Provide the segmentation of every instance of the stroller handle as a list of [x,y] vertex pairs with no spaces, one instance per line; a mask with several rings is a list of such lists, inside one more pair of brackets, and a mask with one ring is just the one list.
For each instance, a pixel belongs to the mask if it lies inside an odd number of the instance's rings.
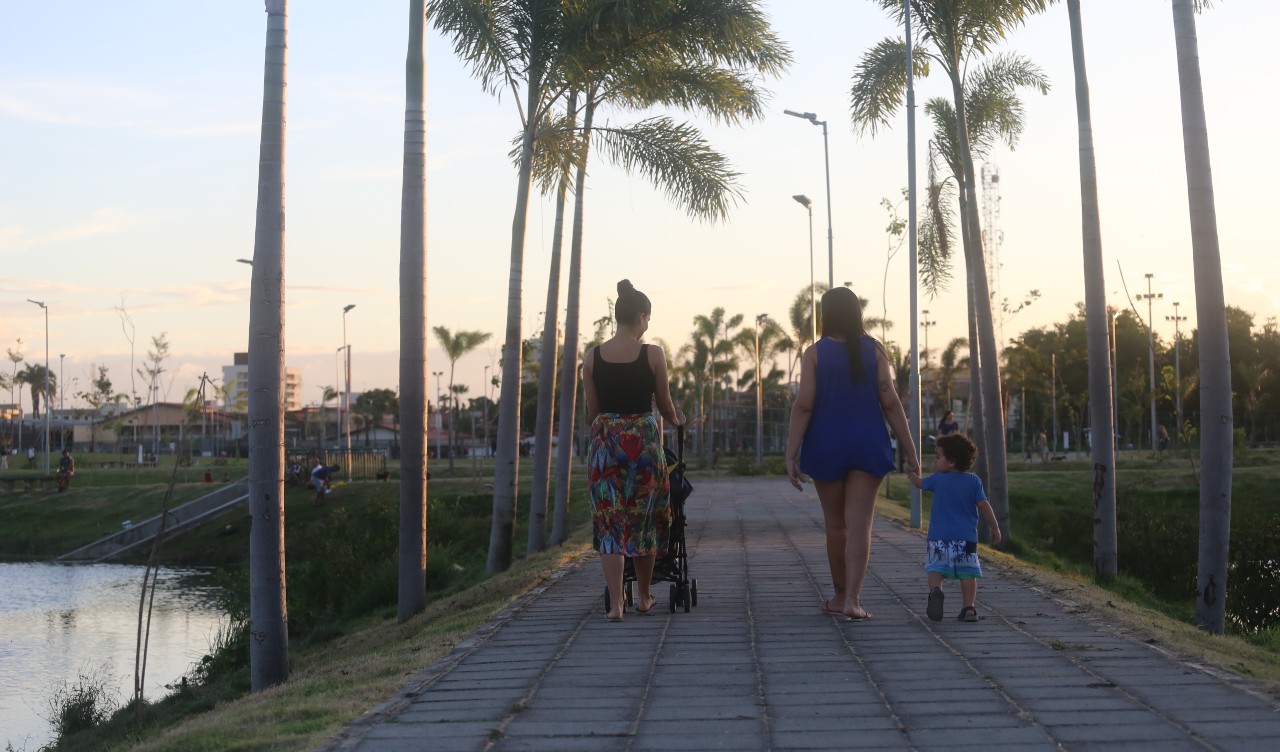
[[685,429],[684,425],[679,425],[677,428],[677,456],[680,461],[683,461],[685,434]]

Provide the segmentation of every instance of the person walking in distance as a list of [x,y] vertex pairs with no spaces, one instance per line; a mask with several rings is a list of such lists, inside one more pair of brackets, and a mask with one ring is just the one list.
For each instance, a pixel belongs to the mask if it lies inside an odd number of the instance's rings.
[[860,620],[872,617],[859,600],[869,561],[875,499],[881,481],[894,468],[886,420],[905,456],[905,471],[918,474],[920,464],[883,344],[865,333],[860,302],[851,289],[840,287],[827,291],[821,298],[821,338],[802,354],[800,386],[793,408],[786,452],[786,469],[793,487],[803,490],[803,474],[812,478],[822,509],[826,533],[826,547],[834,594],[820,603],[820,611]]
[[638,613],[649,614],[657,602],[650,591],[656,555],[666,550],[672,519],[668,473],[658,423],[653,414],[655,404],[663,419],[676,426],[684,425],[685,415],[675,407],[670,394],[667,366],[663,349],[642,343],[652,312],[651,301],[624,279],[617,286],[618,296],[614,310],[617,327],[615,336],[586,352],[583,363],[585,396],[591,421],[588,473],[589,496],[592,507],[594,548],[599,552],[609,597],[608,621],[623,621],[625,608],[623,590],[626,557],[634,563]]

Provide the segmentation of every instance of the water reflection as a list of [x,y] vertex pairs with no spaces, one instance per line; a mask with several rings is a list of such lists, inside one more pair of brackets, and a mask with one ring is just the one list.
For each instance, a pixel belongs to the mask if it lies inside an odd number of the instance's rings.
[[[48,699],[63,682],[74,683],[81,674],[94,674],[108,678],[116,689],[115,699],[122,703],[132,694],[143,567],[107,564],[72,566],[38,563],[0,564],[0,743],[11,742],[15,749],[33,750],[50,740]],[[151,618],[146,677],[147,698],[156,699],[169,692],[163,686],[174,682],[205,654],[225,620],[213,598],[214,589],[208,576],[189,570],[161,570]]]

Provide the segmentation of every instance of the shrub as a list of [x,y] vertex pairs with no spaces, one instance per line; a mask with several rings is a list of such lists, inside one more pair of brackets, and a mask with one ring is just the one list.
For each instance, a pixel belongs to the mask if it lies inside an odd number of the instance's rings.
[[103,671],[92,671],[86,674],[82,671],[74,683],[64,681],[54,691],[48,702],[51,715],[47,719],[59,743],[69,736],[92,729],[108,720],[118,707],[118,701],[109,688]]

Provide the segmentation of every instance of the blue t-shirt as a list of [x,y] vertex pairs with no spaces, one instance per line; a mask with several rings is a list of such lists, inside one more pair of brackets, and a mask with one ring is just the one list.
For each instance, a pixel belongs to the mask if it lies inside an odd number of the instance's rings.
[[977,542],[978,504],[987,498],[980,479],[972,473],[952,471],[948,472],[935,472],[922,480],[922,490],[933,492],[928,535],[928,540],[960,540]]

